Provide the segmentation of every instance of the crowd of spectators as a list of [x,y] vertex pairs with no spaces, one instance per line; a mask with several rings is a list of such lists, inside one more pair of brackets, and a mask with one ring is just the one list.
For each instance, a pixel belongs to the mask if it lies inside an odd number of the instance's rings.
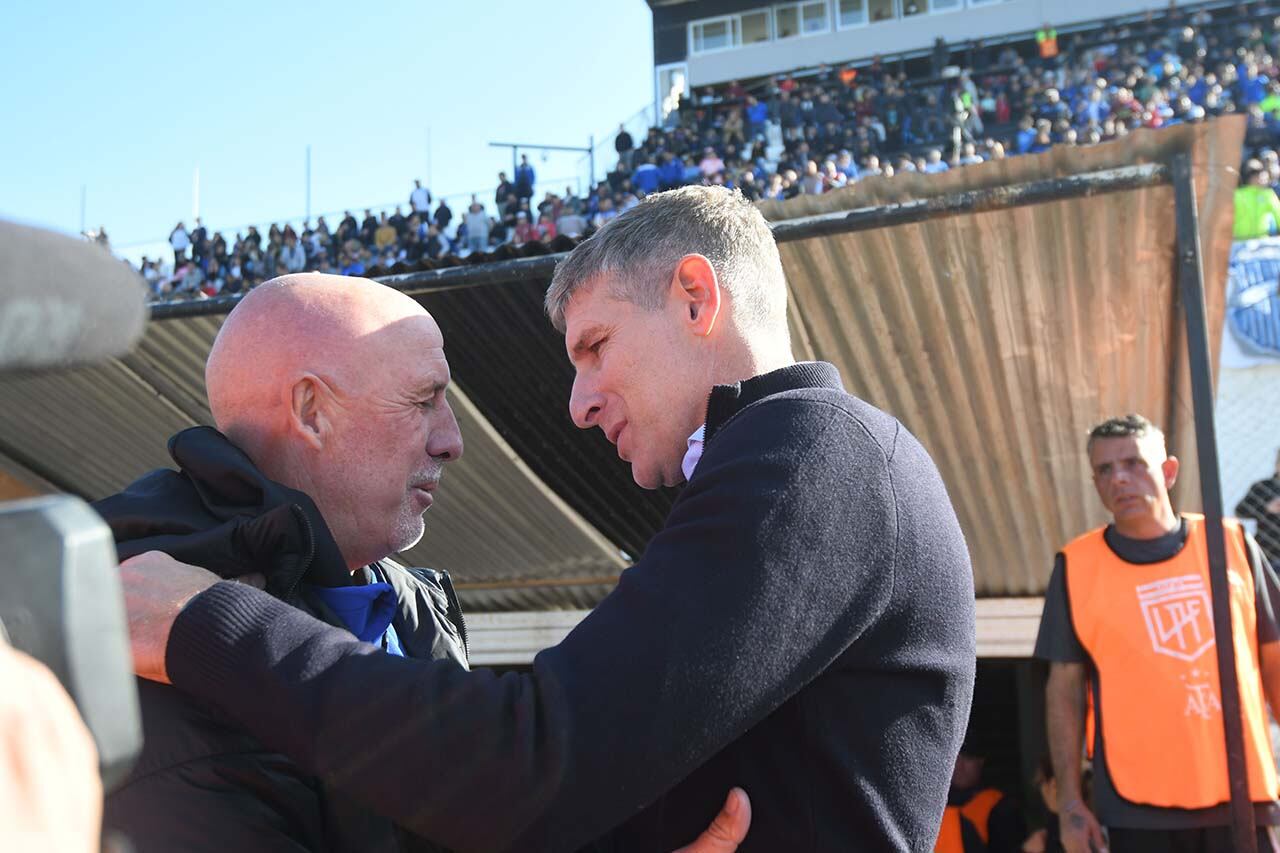
[[1091,145],[1120,138],[1139,128],[1160,128],[1232,113],[1248,115],[1250,154],[1260,156],[1271,184],[1280,183],[1280,164],[1270,147],[1280,134],[1280,75],[1276,12],[1254,3],[1217,11],[1169,9],[1138,22],[1094,28],[1062,37],[1047,23],[1034,38],[990,48],[978,42],[953,51],[941,38],[915,69],[874,60],[866,66],[820,67],[807,74],[781,75],[746,86],[738,82],[686,96],[664,123],[636,139],[622,126],[615,139],[618,166],[584,196],[547,192],[535,203],[537,175],[525,156],[510,177],[500,172],[491,207],[475,196],[458,213],[417,182],[405,207],[358,218],[348,211],[334,227],[322,217],[299,228],[271,226],[264,237],[255,227],[229,241],[196,223],[189,231],[181,222],[170,236],[174,259],[146,259],[141,267],[157,299],[236,293],[283,272],[314,270],[359,275],[446,256],[488,252],[501,245],[584,236],[654,192],[692,183],[732,186],[751,199],[784,199],[845,187],[864,178],[911,172],[933,173],[1064,145]]
[[271,225],[264,236],[255,225],[228,241],[220,232],[211,233],[198,217],[190,229],[180,221],[168,236],[173,258],[143,258],[139,268],[158,299],[236,294],[270,278],[291,272],[314,271],[361,275],[376,268],[387,270],[399,264],[413,265],[423,260],[488,251],[499,244],[552,240],[559,232],[579,237],[589,225],[579,214],[582,202],[568,189],[563,197],[549,192],[532,208],[536,172],[524,157],[511,181],[501,172],[493,204],[501,213],[494,218],[474,194],[465,210],[456,213],[446,199],[435,200],[429,190],[416,180],[407,205],[377,214],[366,208],[360,218],[347,210],[334,226],[322,216],[296,230],[291,224]]
[[1265,149],[1280,133],[1280,87],[1276,22],[1258,3],[1215,12],[1172,9],[1141,22],[1079,33],[1068,43],[1047,24],[1035,40],[990,49],[979,43],[955,53],[939,38],[928,69],[917,76],[877,60],[865,67],[821,68],[809,76],[779,75],[751,89],[735,81],[721,90],[706,89],[683,101],[670,126],[651,129],[642,141],[619,134],[620,170],[609,178],[614,191],[650,192],[688,183],[711,183],[737,187],[750,198],[784,199],[846,186],[862,178],[908,172],[930,173],[1025,153],[1038,153],[1057,145],[1090,145],[1121,138],[1137,128],[1160,128],[1232,113],[1248,115],[1250,145]]

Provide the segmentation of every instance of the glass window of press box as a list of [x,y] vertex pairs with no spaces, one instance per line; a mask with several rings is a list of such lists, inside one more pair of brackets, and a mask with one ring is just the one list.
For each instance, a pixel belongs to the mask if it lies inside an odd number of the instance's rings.
[[828,33],[834,30],[846,30],[886,21],[906,19],[922,15],[948,13],[968,7],[984,6],[1001,0],[805,0],[801,2],[783,3],[735,14],[691,21],[689,25],[689,51],[691,56]]

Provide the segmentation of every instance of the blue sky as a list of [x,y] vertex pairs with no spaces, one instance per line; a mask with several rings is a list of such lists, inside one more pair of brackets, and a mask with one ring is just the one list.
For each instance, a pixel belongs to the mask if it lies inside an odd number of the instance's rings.
[[[0,15],[0,110],[6,120],[0,138],[0,216],[73,233],[79,230],[81,187],[86,186],[87,227],[105,226],[114,245],[133,255],[192,215],[194,170],[200,172],[200,213],[209,227],[231,229],[249,223],[301,219],[305,206],[305,149],[312,147],[312,214],[406,201],[414,178],[428,179],[438,195],[493,189],[498,169],[510,170],[510,151],[487,147],[491,140],[585,146],[590,133],[610,151],[616,125],[653,102],[651,17],[644,0],[570,0],[540,4],[503,0],[342,3],[319,0],[308,3],[185,2],[7,3]],[[530,155],[541,179],[586,174],[577,154]]]

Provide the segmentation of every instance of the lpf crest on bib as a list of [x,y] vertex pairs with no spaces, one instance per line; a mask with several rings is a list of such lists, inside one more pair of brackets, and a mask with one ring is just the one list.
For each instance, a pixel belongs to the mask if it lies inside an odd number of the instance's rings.
[[1185,575],[1138,586],[1136,590],[1154,652],[1190,662],[1198,658],[1214,644],[1214,639],[1209,592],[1203,578],[1198,575]]

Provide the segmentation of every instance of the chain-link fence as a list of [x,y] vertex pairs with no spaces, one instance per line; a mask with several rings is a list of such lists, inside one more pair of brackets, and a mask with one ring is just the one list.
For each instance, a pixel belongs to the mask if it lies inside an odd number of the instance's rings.
[[1280,364],[1235,369],[1224,368],[1220,371],[1216,412],[1225,511],[1256,525],[1255,536],[1272,565],[1280,569],[1280,477],[1277,473],[1280,447]]

